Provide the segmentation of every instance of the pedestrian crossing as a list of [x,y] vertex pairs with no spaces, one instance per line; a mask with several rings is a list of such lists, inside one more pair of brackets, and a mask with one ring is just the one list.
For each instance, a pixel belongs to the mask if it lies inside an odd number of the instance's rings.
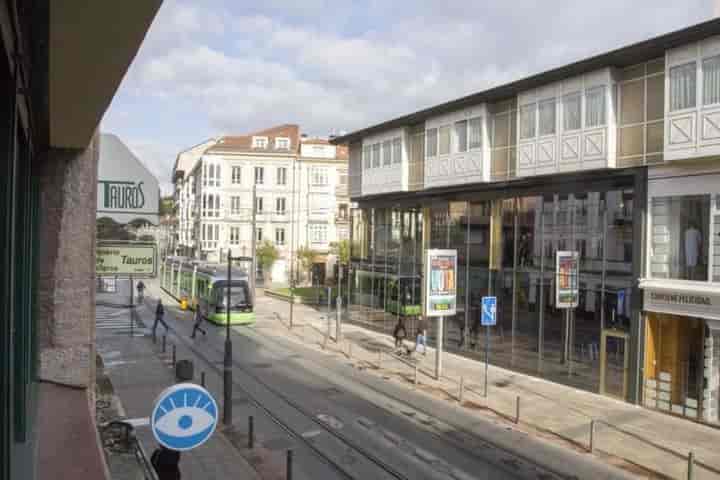
[[[127,308],[96,305],[96,330],[99,331],[117,333],[129,331],[131,327],[131,311]],[[132,327],[136,329],[143,326],[138,324],[136,319]]]

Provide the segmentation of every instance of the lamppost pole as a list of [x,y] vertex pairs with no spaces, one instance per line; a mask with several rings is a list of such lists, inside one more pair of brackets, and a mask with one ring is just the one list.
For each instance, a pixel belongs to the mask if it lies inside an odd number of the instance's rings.
[[232,260],[230,248],[228,249],[227,268],[226,303],[226,330],[225,349],[223,369],[224,400],[223,405],[223,424],[229,427],[232,423],[232,346],[230,334],[231,283],[231,264]]

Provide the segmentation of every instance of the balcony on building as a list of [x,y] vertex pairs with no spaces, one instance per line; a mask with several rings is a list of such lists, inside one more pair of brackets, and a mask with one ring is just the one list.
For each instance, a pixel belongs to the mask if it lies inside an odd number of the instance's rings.
[[394,192],[408,191],[408,161],[405,149],[405,129],[393,129],[378,135],[368,136],[362,140],[362,168],[361,191],[362,196]]
[[435,187],[487,181],[489,177],[488,159],[490,155],[486,123],[487,107],[483,104],[478,106],[431,118],[425,121],[425,153],[424,172],[421,188],[431,188]]

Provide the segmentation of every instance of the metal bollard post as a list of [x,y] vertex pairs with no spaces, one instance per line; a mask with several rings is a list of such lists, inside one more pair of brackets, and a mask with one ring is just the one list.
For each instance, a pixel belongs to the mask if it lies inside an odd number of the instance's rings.
[[162,352],[163,354],[166,353],[166,335],[163,335],[162,340]]
[[590,424],[589,445],[589,452],[593,454],[594,446],[594,436],[595,424],[594,420],[591,420]]
[[520,415],[520,396],[517,396],[516,403],[516,410],[515,423],[517,424],[519,423]]
[[689,480],[693,480],[694,478],[694,454],[691,450],[688,455],[688,459],[687,478]]
[[204,371],[202,371],[201,374],[201,385],[204,389],[206,385],[206,375]]
[[293,455],[293,451],[294,450],[290,449],[287,451],[286,470],[286,480],[292,480],[292,471]]
[[464,377],[461,376],[460,380],[459,391],[458,400],[460,404],[461,406],[463,402],[464,381]]
[[253,416],[249,416],[248,423],[248,448],[253,450],[254,446],[254,421]]
[[173,344],[172,347],[172,362],[173,368],[176,364],[176,345]]

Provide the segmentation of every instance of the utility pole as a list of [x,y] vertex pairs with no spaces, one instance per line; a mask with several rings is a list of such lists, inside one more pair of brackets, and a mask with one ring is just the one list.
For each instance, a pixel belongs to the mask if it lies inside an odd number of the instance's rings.
[[255,305],[256,291],[256,259],[257,229],[256,224],[257,202],[257,185],[253,184],[253,199],[252,203],[253,207],[252,214],[252,232],[251,255],[252,260],[251,265],[252,272],[250,276],[251,280],[252,300],[253,305]]
[[231,267],[232,259],[230,250],[228,250],[227,262],[228,262],[227,268],[226,307],[226,329],[225,350],[223,368],[223,386],[224,384],[223,395],[224,399],[223,404],[223,423],[227,426],[232,425],[232,345],[230,335],[231,281]]
[[293,254],[294,250],[295,234],[295,223],[296,197],[295,193],[296,179],[296,171],[297,161],[293,160],[293,174],[291,195],[292,199],[291,213],[291,227],[290,250],[289,258],[290,264],[290,296],[289,319],[289,325],[292,330],[293,324],[294,296],[295,274],[295,263]]

